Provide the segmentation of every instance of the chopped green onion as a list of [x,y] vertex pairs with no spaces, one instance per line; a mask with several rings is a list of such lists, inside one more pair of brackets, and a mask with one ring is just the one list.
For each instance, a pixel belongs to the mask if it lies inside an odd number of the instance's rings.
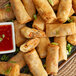
[[52,0],[48,0],[51,5],[53,6],[54,4]]
[[3,34],[2,36],[4,39],[5,35],[5,34]]
[[20,52],[19,51],[19,48],[16,48],[16,53]]
[[2,42],[3,38],[0,37],[0,42]]
[[59,32],[60,31],[56,30],[56,34],[59,34]]
[[16,61],[9,61],[9,63],[16,63]]
[[8,8],[6,10],[7,12],[11,12],[9,11],[12,9]]
[[37,15],[35,13],[33,16],[35,20],[37,19]]
[[3,55],[1,58],[2,61],[6,61],[10,58],[6,55]]
[[8,74],[11,72],[12,67],[9,68],[3,73]]
[[74,21],[75,20],[68,17],[68,22],[70,22],[70,23]]
[[50,44],[54,45],[58,45],[58,43],[53,42]]
[[46,64],[44,64],[43,67],[46,68]]
[[6,7],[11,7],[11,4],[9,3],[4,6]]

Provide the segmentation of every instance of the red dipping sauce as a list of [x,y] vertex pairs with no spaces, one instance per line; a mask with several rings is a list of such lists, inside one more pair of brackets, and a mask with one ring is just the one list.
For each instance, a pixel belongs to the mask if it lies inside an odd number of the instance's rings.
[[12,34],[12,26],[10,25],[0,25],[0,51],[5,51],[12,50],[13,49],[13,45]]

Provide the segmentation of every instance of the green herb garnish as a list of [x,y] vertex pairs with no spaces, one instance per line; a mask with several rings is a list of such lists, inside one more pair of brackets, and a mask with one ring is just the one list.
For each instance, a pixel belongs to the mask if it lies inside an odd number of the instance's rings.
[[20,51],[19,48],[16,48],[16,53],[18,53]]
[[35,13],[33,16],[35,20],[37,19],[37,15]]
[[43,67],[46,68],[46,64],[44,64]]
[[8,68],[4,73],[5,74],[9,74],[11,71],[12,67]]
[[6,10],[7,12],[11,12],[9,11],[12,9],[8,8]]
[[70,55],[72,50],[73,45],[72,47],[72,45],[68,43],[67,46],[68,53],[66,54]]
[[2,36],[4,39],[5,35],[5,34],[3,34]]
[[68,22],[70,22],[70,23],[74,21],[75,20],[68,17]]
[[9,63],[16,63],[16,61],[9,61]]
[[4,41],[2,40],[4,39],[0,37],[0,42]]
[[48,0],[51,5],[53,6],[54,4],[52,0]]
[[3,55],[1,58],[2,61],[6,61],[10,58],[6,55]]
[[4,6],[6,7],[11,7],[11,4],[9,3]]
[[56,30],[56,34],[59,34],[59,32],[60,31]]
[[53,42],[50,44],[54,45],[58,45],[58,43]]

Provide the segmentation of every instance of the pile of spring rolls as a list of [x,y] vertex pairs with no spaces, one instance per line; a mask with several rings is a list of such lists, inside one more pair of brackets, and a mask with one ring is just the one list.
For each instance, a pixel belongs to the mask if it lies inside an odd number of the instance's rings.
[[[31,76],[30,74],[24,74],[20,73],[20,69],[26,65],[27,64],[31,73],[33,74],[33,76],[44,76],[53,75],[57,75],[58,71],[58,63],[63,60],[67,60],[67,48],[66,50],[67,41],[73,45],[76,46],[76,11],[76,0],[10,0],[10,2],[11,6],[8,6],[0,9],[0,22],[4,22],[8,21],[13,20],[14,24],[15,32],[15,38],[17,47],[20,47],[20,52],[9,60],[8,62],[0,62],[0,74],[2,74],[8,76]],[[46,64],[45,62],[46,68],[44,68],[41,60],[42,58],[46,58]],[[31,21],[33,21],[32,28],[26,26],[26,22],[27,23]],[[48,39],[52,37],[54,37],[54,42],[52,42]],[[10,10],[7,10],[8,9]],[[72,16],[73,15],[75,16]]]

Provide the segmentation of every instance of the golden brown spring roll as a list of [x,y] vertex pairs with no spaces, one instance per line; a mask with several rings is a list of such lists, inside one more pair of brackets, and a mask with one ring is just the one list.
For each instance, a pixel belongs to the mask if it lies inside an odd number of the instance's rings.
[[56,16],[52,8],[47,0],[33,0],[34,3],[38,12],[43,19],[46,23],[50,23],[54,21],[56,18]]
[[33,19],[33,16],[36,12],[36,10],[32,0],[22,0],[22,1],[27,12],[32,19]]
[[20,24],[23,24],[28,22],[31,21],[31,18],[26,11],[25,8],[22,3],[21,0],[10,0],[11,5],[15,15],[17,20]]
[[37,18],[38,19],[35,19],[32,26],[37,29],[40,30],[44,30],[45,26],[45,22],[43,20],[39,15],[38,13]]
[[9,8],[1,8],[0,11],[0,22],[9,21],[15,18],[13,11],[12,11],[11,7],[7,7]]
[[38,46],[37,47],[37,51],[39,54],[40,58],[45,58],[46,56],[47,51],[47,47],[50,42],[49,38],[40,38],[40,42]]
[[20,52],[18,54],[11,58],[8,62],[10,63],[14,63],[19,64],[20,68],[20,69],[24,67],[26,64],[24,59],[23,54],[24,53]]
[[18,76],[32,76],[29,74],[22,74],[22,73]]
[[45,32],[44,32],[41,30],[37,30],[33,28],[25,27],[21,29],[21,32],[23,36],[27,38],[31,38],[42,37],[46,37]]
[[53,45],[49,44],[47,50],[46,65],[46,69],[47,73],[53,75],[57,75],[58,69],[58,64],[59,52],[59,46],[55,45]]
[[66,22],[69,16],[72,6],[72,0],[65,0],[67,1],[63,0],[60,0],[60,3],[58,9],[57,16],[58,20],[62,23]]
[[[71,35],[67,37],[67,41],[73,45],[76,45],[76,34],[72,35]],[[72,20],[76,23],[76,16],[72,16],[71,19]],[[75,28],[76,28],[76,27],[75,26]]]
[[70,23],[66,24],[46,24],[46,35],[49,37],[59,37],[64,36],[71,35],[76,33],[75,24],[76,23]]
[[29,68],[31,72],[34,76],[48,76],[46,71],[45,70],[39,57],[35,49],[34,49],[32,50],[30,51],[32,52],[25,53],[24,56],[26,62],[29,67]]
[[73,2],[73,7],[76,14],[76,0],[72,0]]
[[54,40],[54,42],[58,43],[59,47],[60,47],[59,50],[59,61],[66,60],[67,60],[67,51],[66,46],[67,44],[66,37],[55,37]]
[[0,66],[1,70],[0,68],[0,74],[11,76],[19,76],[20,74],[20,68],[18,64],[9,63],[7,62],[0,62]]
[[36,39],[32,39],[26,42],[22,45],[20,46],[20,50],[23,52],[28,52],[35,48],[36,48],[40,41],[40,39],[38,38],[34,38]]
[[52,7],[54,11],[57,11],[59,6],[59,5],[59,4]]
[[15,36],[16,44],[18,47],[26,41],[26,38],[22,35],[20,29],[21,31],[21,27],[22,29],[25,25],[24,24],[20,24],[16,21],[14,21],[15,32]]

